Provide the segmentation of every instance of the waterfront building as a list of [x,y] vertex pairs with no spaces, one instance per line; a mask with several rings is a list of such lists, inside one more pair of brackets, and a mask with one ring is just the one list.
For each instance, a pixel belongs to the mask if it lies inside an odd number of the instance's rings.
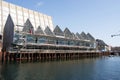
[[[0,44],[2,44],[3,38],[2,40],[4,28],[8,15],[9,14],[10,14],[14,24],[14,31],[19,29],[19,31],[21,31],[23,27],[17,27],[24,24],[27,19],[29,19],[35,30],[39,27],[37,26],[41,26],[42,31],[43,30],[48,26],[52,31],[54,27],[53,26],[52,17],[45,14],[43,14],[39,12],[28,9],[17,5],[12,4],[2,0],[0,0]],[[0,51],[2,46],[3,45],[0,45]]]
[[58,58],[59,57],[79,57],[89,55],[87,56],[96,55],[100,55],[96,53],[97,49],[96,41],[94,37],[89,33],[86,34],[85,32],[78,33],[78,31],[76,34],[70,31],[69,28],[65,28],[65,29],[63,32],[58,25],[54,28],[53,26],[51,17],[41,13],[34,11],[18,6],[8,3],[4,1],[0,1],[0,28],[1,38],[3,34],[3,36],[2,54],[2,58],[12,58],[10,57],[16,58],[17,55],[19,55],[20,60],[22,56],[23,57],[26,57],[26,55],[28,60],[30,56],[32,59],[33,57],[37,58],[38,56],[39,58],[46,57],[44,58],[49,57],[54,58],[54,57]]
[[[36,11],[31,10],[23,7],[12,4],[2,0],[0,0],[0,35],[4,34],[3,33],[3,30],[9,13],[11,16],[15,27],[14,27],[15,29],[14,30],[18,29],[16,25],[23,25],[25,21],[29,18],[29,19],[31,22],[31,23],[36,31],[37,27],[38,29],[38,25],[39,27],[40,25],[43,30],[48,26],[52,31],[54,27],[53,26],[52,17],[41,13]],[[19,30],[23,30],[21,28],[23,27],[19,27]]]
[[110,46],[106,44],[103,40],[99,39],[96,39],[97,50],[100,51],[104,52],[107,51],[111,51]]
[[86,34],[83,31],[81,34],[77,33],[76,34],[72,33],[67,27],[63,32],[58,25],[55,27],[53,31],[47,26],[45,29],[46,30],[42,30],[40,26],[35,30],[30,20],[28,18],[26,21],[23,25],[23,27],[22,31],[16,30],[15,32],[14,29],[14,25],[11,16],[9,15],[4,28],[3,45],[3,50],[8,51],[15,50],[15,49],[17,45],[20,49],[21,50],[29,51],[33,53],[41,53],[41,49],[42,50],[46,53],[48,50],[48,53],[55,53],[56,51],[60,53],[63,51],[63,54],[65,52],[71,53],[78,52],[85,52],[96,51],[96,41],[95,39],[90,33]]

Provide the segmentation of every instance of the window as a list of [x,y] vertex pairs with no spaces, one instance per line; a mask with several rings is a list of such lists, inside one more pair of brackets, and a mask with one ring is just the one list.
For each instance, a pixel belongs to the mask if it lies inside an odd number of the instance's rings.
[[33,36],[29,35],[27,35],[27,42],[30,42],[35,43],[35,38]]
[[47,41],[48,40],[44,37],[40,37],[39,39],[38,37],[38,43],[46,43]]
[[13,43],[17,43],[19,39],[20,35],[19,37],[19,34],[16,33],[14,34]]

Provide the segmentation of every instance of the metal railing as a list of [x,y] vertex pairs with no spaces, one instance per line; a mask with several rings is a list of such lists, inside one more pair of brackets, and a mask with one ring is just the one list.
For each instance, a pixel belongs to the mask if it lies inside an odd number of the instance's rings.
[[9,53],[93,53],[97,51],[93,50],[52,50],[38,49],[21,49],[18,51],[9,51]]

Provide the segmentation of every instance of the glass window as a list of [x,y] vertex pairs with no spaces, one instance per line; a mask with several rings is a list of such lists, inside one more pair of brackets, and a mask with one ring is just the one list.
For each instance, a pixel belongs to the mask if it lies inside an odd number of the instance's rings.
[[50,44],[54,44],[55,43],[54,39],[48,39],[47,43]]
[[35,43],[35,37],[30,35],[27,35],[27,42]]
[[56,44],[63,45],[66,43],[62,40],[56,40]]
[[13,40],[13,43],[17,44],[21,44],[25,43],[25,40],[22,35],[16,32],[15,32]]
[[39,39],[38,37],[38,43],[46,43],[47,41],[48,40],[44,37],[40,37]]
[[13,43],[17,43],[19,39],[20,35],[16,33],[14,34]]
[[74,41],[70,41],[70,45],[74,45]]

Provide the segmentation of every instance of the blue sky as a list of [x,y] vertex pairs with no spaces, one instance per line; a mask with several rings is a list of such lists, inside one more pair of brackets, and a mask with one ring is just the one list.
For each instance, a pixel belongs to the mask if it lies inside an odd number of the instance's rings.
[[114,34],[119,34],[120,32],[120,0],[7,0],[5,1],[10,2],[17,5],[23,6],[23,7],[38,11],[39,12],[52,16],[53,20],[53,24],[55,25],[59,25],[62,30],[64,30],[66,26],[67,27],[71,30],[70,31],[75,33],[77,32],[81,33],[83,31],[87,33],[89,32],[90,33],[96,38],[104,40],[108,45],[115,46],[120,46],[120,36],[117,36],[112,38],[111,35]]

